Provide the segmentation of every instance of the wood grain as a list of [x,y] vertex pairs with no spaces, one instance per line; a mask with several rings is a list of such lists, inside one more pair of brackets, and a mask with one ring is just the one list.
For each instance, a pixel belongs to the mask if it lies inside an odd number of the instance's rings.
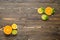
[[[53,1],[47,0],[41,0],[43,1],[39,0],[0,0],[0,28],[4,27],[6,25],[11,25],[12,23],[16,23],[18,26],[18,35],[14,36],[10,35],[10,36],[3,35],[5,34],[1,31],[0,32],[0,40],[60,40],[60,2],[59,4],[60,1],[59,0],[57,1],[51,0]],[[49,15],[49,20],[45,21],[43,21],[42,22],[41,17],[42,16],[37,13],[37,9],[40,7],[42,7],[47,8],[45,7],[50,6],[54,8],[55,8],[56,11],[54,15],[50,16]]]

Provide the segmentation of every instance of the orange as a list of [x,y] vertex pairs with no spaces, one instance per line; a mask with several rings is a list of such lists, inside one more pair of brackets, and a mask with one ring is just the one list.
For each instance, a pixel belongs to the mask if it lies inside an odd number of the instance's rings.
[[7,35],[11,34],[12,30],[12,27],[8,25],[6,26],[5,26],[3,30],[6,35]]
[[48,7],[45,9],[45,13],[48,15],[52,15],[53,11],[54,10],[50,7]]

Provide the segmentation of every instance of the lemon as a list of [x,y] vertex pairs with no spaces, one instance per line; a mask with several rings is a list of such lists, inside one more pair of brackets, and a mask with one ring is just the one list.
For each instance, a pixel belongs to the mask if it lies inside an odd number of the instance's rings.
[[44,8],[42,6],[41,8],[37,8],[39,9],[37,10],[39,14],[43,14],[44,12]]
[[17,24],[12,24],[12,29],[17,29]]

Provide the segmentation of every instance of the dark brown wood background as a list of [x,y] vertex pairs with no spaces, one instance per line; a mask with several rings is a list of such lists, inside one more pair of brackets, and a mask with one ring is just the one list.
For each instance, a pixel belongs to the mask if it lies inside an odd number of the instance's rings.
[[[10,25],[14,23],[16,23],[18,26],[18,35],[14,36],[10,35],[10,36],[3,35],[5,34],[1,31],[0,32],[0,40],[60,40],[60,0],[0,0],[0,28],[4,27],[6,25]],[[47,8],[45,7],[50,6],[54,8],[55,8],[56,11],[54,15],[50,16],[49,15],[49,20],[46,21],[42,21],[41,18],[41,14],[40,16],[37,12],[37,10],[39,7],[43,7]]]

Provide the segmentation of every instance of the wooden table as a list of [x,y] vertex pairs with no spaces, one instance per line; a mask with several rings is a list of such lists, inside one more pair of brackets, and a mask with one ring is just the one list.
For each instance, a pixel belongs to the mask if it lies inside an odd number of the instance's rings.
[[[0,40],[60,40],[60,0],[50,0],[52,1],[48,0],[0,0],[0,28],[4,27],[6,25],[10,25],[14,23],[16,23],[18,26],[18,35],[14,36],[10,35],[10,36],[3,35],[5,34],[1,31],[0,32]],[[46,21],[42,21],[41,18],[41,14],[40,16],[37,12],[37,10],[40,6],[41,7],[47,8],[45,7],[50,6],[54,8],[55,8],[56,11],[54,15],[50,16],[49,15],[49,20]]]

